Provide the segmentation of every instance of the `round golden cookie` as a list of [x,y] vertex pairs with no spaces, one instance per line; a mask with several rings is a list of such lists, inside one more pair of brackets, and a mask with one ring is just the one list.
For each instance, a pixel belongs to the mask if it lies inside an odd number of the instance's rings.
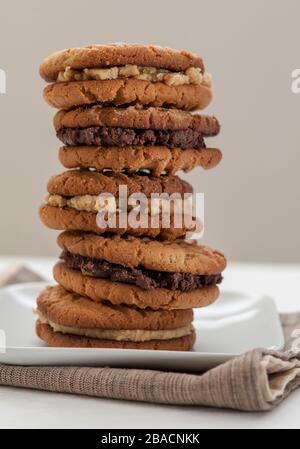
[[89,168],[93,168],[99,171],[110,169],[115,172],[127,171],[129,173],[133,173],[140,170],[149,170],[153,176],[159,176],[164,172],[168,174],[174,174],[181,169],[186,173],[199,166],[205,169],[210,169],[218,165],[222,158],[222,154],[220,150],[211,148],[197,149],[188,149],[182,150],[179,148],[169,149],[166,147],[106,147],[79,146],[75,147],[61,147],[59,151],[59,159],[63,166],[69,169],[81,168],[85,169]]
[[49,181],[47,187],[48,193],[52,195],[60,195],[68,197],[83,195],[99,195],[102,193],[108,193],[114,195],[118,195],[120,186],[127,186],[128,190],[128,195],[135,193],[142,193],[148,197],[155,193],[159,194],[166,193],[170,195],[174,193],[184,194],[194,192],[190,184],[176,176],[169,176],[155,177],[144,175],[140,175],[132,174],[131,176],[121,173],[103,173],[93,172],[86,170],[71,170],[52,177]]
[[193,319],[193,313],[192,309],[180,310],[140,310],[134,307],[128,307],[124,305],[115,306],[101,303],[97,303],[77,294],[69,292],[60,286],[51,286],[42,291],[37,299],[37,313],[45,319],[60,326],[82,329],[117,330],[149,330],[153,331],[162,330],[172,330],[184,327],[192,323]]
[[[169,228],[164,226],[160,217],[159,222],[157,227],[151,227],[150,225],[147,227],[131,227],[128,223],[126,227],[122,226],[118,226],[118,221],[116,221],[116,227],[109,227],[101,228],[97,222],[97,214],[92,212],[80,211],[73,208],[66,207],[62,208],[45,204],[40,207],[39,212],[40,218],[43,223],[44,224],[51,229],[58,230],[84,231],[89,233],[92,232],[96,234],[113,233],[120,235],[132,235],[136,237],[141,237],[145,236],[162,240],[175,240],[184,237],[189,231],[194,232],[194,227],[190,229],[184,226],[180,227],[174,226],[175,221],[174,216],[171,215]],[[149,217],[148,223],[150,223],[150,215]]]
[[87,297],[97,302],[108,301],[114,305],[119,305],[124,304],[142,309],[150,308],[155,310],[186,309],[206,307],[215,302],[219,295],[219,289],[216,285],[202,288],[188,292],[175,291],[156,287],[155,291],[151,290],[145,290],[134,285],[123,283],[113,282],[106,279],[98,279],[83,275],[80,271],[69,269],[65,263],[59,262],[54,266],[53,273],[55,280],[65,289]]
[[187,112],[178,110],[157,108],[152,107],[143,109],[131,106],[127,108],[103,107],[99,105],[94,105],[90,107],[80,107],[69,110],[64,110],[58,111],[54,117],[54,126],[57,131],[62,127],[71,128],[83,128],[97,126],[106,126],[128,128],[166,130],[185,130],[190,128],[200,133],[204,136],[214,136],[218,134],[220,130],[220,124],[216,117],[212,116],[196,114],[191,114]]
[[38,337],[47,343],[50,347],[65,347],[88,348],[102,348],[125,349],[138,349],[151,350],[174,351],[188,351],[193,348],[196,338],[195,330],[188,335],[178,338],[166,340],[156,340],[141,342],[122,341],[104,340],[60,333],[61,332],[54,332],[50,326],[42,323],[37,319],[36,328],[36,333]]
[[175,108],[190,111],[206,108],[212,102],[212,89],[204,85],[186,85],[172,86],[159,82],[155,83],[137,79],[123,79],[119,78],[114,80],[93,80],[83,81],[61,82],[56,83],[46,86],[43,93],[45,101],[51,106],[58,109],[68,109],[73,107],[100,103],[104,105],[126,106],[131,105],[142,105],[147,106]]
[[140,239],[130,236],[126,238],[118,236],[113,236],[109,237],[99,236],[90,233],[74,232],[63,232],[58,237],[57,243],[63,250],[86,257],[104,260],[132,268],[142,266],[146,269],[169,272],[180,272],[189,273],[197,275],[206,275],[222,273],[226,266],[226,260],[223,254],[220,252],[194,242],[190,243],[186,241],[174,242],[164,242],[147,239]]
[[183,71],[191,67],[198,67],[204,70],[202,58],[185,50],[180,51],[153,45],[132,44],[122,43],[111,43],[113,44],[95,45],[89,45],[79,48],[71,48],[62,50],[54,53],[46,58],[42,63],[40,67],[40,74],[42,78],[49,82],[56,81],[59,73],[67,68],[78,69],[130,65],[161,68],[176,71]]

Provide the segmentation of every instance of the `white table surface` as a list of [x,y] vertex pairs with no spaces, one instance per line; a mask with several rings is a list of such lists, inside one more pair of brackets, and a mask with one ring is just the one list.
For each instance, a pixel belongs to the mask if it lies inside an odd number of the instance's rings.
[[[0,428],[87,428],[110,429],[143,428],[147,429],[164,428],[294,428],[300,429],[300,390],[296,391],[282,404],[272,412],[264,413],[247,413],[192,407],[164,406],[113,400],[98,399],[4,387],[0,387]],[[258,264],[234,263],[227,268],[224,284],[228,288],[240,288],[268,293],[275,299],[280,312],[300,311],[300,265]],[[25,264],[51,280],[51,270],[54,260],[47,259],[0,257],[0,271],[16,263]]]

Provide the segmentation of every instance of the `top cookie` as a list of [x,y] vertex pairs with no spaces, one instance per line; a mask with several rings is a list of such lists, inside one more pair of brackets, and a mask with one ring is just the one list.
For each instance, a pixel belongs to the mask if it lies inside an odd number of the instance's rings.
[[64,71],[67,67],[77,70],[88,68],[114,66],[135,65],[147,67],[152,67],[175,71],[183,71],[191,67],[199,68],[204,72],[204,65],[201,57],[186,51],[179,51],[168,48],[163,48],[158,46],[150,45],[116,43],[104,45],[88,45],[84,47],[67,49],[52,54],[43,61],[40,67],[40,74],[42,78],[49,82],[56,81],[60,72]]
[[152,107],[147,108],[143,108],[132,106],[126,108],[106,107],[99,105],[94,105],[90,107],[79,107],[68,110],[60,110],[54,115],[53,123],[56,131],[62,128],[83,128],[97,126],[102,126],[143,129],[170,130],[186,130],[191,129],[200,133],[205,137],[214,136],[218,134],[220,130],[220,124],[216,117],[212,116],[196,114],[191,114],[185,111]]
[[170,242],[145,239],[140,239],[133,237],[124,238],[119,236],[105,237],[92,234],[73,231],[67,231],[59,235],[58,240],[58,244],[63,250],[86,257],[97,259],[103,259],[113,263],[122,265],[133,268],[141,266],[151,270],[171,272],[179,272],[203,275],[208,275],[222,272],[226,266],[226,259],[222,253],[205,246],[199,245],[185,241]]

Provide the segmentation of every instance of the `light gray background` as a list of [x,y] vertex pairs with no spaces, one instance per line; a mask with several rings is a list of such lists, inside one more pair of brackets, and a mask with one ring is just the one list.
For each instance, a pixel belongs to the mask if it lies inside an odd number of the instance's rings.
[[191,0],[183,2],[178,0],[75,1],[67,0],[54,0],[50,2],[2,0],[0,7],[0,67],[7,72],[7,94],[0,96],[1,141],[0,160],[1,173],[0,182],[1,217],[0,230],[0,254],[55,255],[58,251],[55,244],[55,232],[44,228],[37,217],[37,208],[44,195],[47,181],[51,175],[62,170],[57,161],[57,150],[59,146],[52,127],[53,110],[43,102],[41,95],[44,84],[38,77],[38,64],[47,55],[62,48],[86,44],[120,41],[160,44],[176,48],[185,48],[203,55],[208,71],[213,73],[215,100],[207,111],[218,116],[223,126],[221,135],[210,143],[221,146],[224,156],[222,164],[214,170],[205,172],[198,169],[186,176],[197,190],[206,194],[206,227],[205,242],[224,250],[230,260],[299,261],[299,226],[300,222],[299,201],[299,173],[300,155],[299,148],[300,96],[291,93],[291,71],[300,66],[299,48],[300,42],[299,28],[300,2],[296,0]]

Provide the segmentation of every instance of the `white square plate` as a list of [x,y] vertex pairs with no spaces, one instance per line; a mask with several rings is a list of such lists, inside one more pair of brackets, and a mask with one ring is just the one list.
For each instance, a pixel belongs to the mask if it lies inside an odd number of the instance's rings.
[[219,300],[209,308],[195,310],[195,326],[197,334],[197,341],[193,351],[189,352],[178,352],[139,350],[109,349],[55,348],[50,348],[44,345],[35,335],[35,317],[32,312],[35,305],[36,297],[45,285],[44,283],[33,283],[10,286],[0,289],[0,363],[22,365],[75,365],[147,368],[180,371],[199,371],[211,368],[253,348],[261,347],[279,350],[283,348],[284,338],[279,317],[273,300],[265,296],[251,296],[244,292],[230,291],[223,291]]

